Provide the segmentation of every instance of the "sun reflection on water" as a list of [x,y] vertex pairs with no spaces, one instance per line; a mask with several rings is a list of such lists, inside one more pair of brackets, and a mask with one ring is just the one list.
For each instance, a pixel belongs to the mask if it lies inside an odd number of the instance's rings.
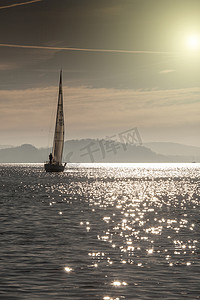
[[[196,225],[189,222],[185,213],[185,208],[187,204],[192,205],[194,201],[195,188],[191,193],[191,182],[186,178],[180,178],[179,168],[171,170],[169,165],[162,170],[162,177],[156,177],[160,174],[160,170],[155,167],[151,170],[143,169],[134,170],[135,176],[131,176],[127,170],[120,170],[120,174],[114,170],[109,170],[110,173],[114,172],[116,177],[114,181],[111,177],[107,176],[105,180],[96,180],[87,186],[87,190],[90,206],[94,206],[96,211],[106,212],[102,218],[105,225],[98,229],[97,239],[105,243],[110,243],[113,249],[119,250],[119,264],[134,264],[139,267],[153,263],[149,256],[153,256],[154,261],[163,258],[170,267],[183,262],[184,256],[187,257],[193,253],[195,246],[188,245],[184,238],[184,234],[180,234],[182,230],[192,231]],[[178,235],[182,236],[182,246],[178,248],[173,238]],[[108,264],[116,264],[116,256],[114,260],[111,255],[107,260]],[[165,236],[165,247],[159,243],[159,236]],[[184,173],[191,172],[193,176],[193,170],[187,169]],[[103,264],[104,260],[99,260],[98,263]],[[91,255],[94,259],[97,255]],[[139,258],[143,255],[143,261]],[[181,173],[181,176],[184,177],[185,174]],[[196,197],[194,202],[198,202]],[[186,265],[191,262],[185,262]],[[179,213],[175,214],[178,209]],[[180,259],[176,260],[179,255]],[[171,253],[166,255],[164,253]],[[176,177],[178,173],[179,177]],[[145,249],[146,255],[144,254]]]
[[116,287],[122,286],[126,286],[128,284],[124,281],[122,282],[118,280],[116,280],[114,281],[110,284]]
[[[69,228],[75,232],[74,238],[79,235],[86,254],[85,262],[83,269],[79,268],[80,274],[84,268],[91,271],[97,277],[102,272],[104,276],[104,282],[105,290],[109,285],[112,290],[109,294],[107,289],[101,298],[107,300],[120,299],[132,285],[141,285],[140,281],[134,280],[143,272],[154,270],[159,272],[160,268],[173,270],[181,266],[187,269],[191,269],[199,249],[198,239],[195,234],[197,226],[197,220],[192,218],[192,213],[199,205],[199,198],[200,194],[198,177],[200,172],[192,167],[185,167],[155,164],[148,168],[146,165],[139,165],[135,168],[124,166],[93,168],[83,168],[70,173],[71,179],[63,177],[63,181],[45,187],[49,198],[50,209],[56,209],[60,219],[70,220]],[[74,273],[70,267],[64,267],[66,273]],[[77,219],[73,219],[73,209],[78,215]],[[75,222],[79,230],[74,230]],[[119,294],[112,294],[113,290]],[[41,189],[41,185],[36,188]]]
[[70,273],[72,270],[72,268],[66,266],[64,269],[65,272]]

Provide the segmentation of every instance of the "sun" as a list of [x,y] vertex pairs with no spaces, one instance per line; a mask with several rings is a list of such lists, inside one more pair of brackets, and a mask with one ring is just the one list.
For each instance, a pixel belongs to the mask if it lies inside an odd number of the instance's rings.
[[200,45],[200,43],[199,36],[195,34],[191,35],[189,35],[186,40],[186,44],[188,49],[193,50],[198,50]]

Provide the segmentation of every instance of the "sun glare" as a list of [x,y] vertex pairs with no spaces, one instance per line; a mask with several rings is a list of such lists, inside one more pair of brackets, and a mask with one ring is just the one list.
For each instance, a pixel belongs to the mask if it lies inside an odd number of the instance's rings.
[[186,40],[187,46],[190,50],[198,50],[200,44],[199,37],[198,35],[191,35],[187,37],[187,42]]

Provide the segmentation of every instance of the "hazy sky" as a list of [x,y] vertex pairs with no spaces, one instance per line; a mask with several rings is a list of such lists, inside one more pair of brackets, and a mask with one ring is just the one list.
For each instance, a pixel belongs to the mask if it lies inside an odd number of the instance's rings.
[[168,141],[200,146],[200,0],[194,0],[36,0],[30,1],[12,0],[1,0],[0,7],[0,129],[1,145],[19,145],[23,143],[29,143],[39,146],[50,146],[53,134],[56,109],[59,75],[59,69],[63,68],[64,97],[66,132],[66,139],[71,139],[92,137],[97,138],[112,136],[137,126],[144,142],[155,141]]

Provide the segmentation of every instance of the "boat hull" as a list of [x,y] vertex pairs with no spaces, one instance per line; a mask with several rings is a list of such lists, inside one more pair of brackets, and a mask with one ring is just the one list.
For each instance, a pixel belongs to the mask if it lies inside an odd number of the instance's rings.
[[51,164],[48,163],[44,164],[45,171],[48,172],[63,172],[65,168],[65,164],[63,165],[55,164]]

